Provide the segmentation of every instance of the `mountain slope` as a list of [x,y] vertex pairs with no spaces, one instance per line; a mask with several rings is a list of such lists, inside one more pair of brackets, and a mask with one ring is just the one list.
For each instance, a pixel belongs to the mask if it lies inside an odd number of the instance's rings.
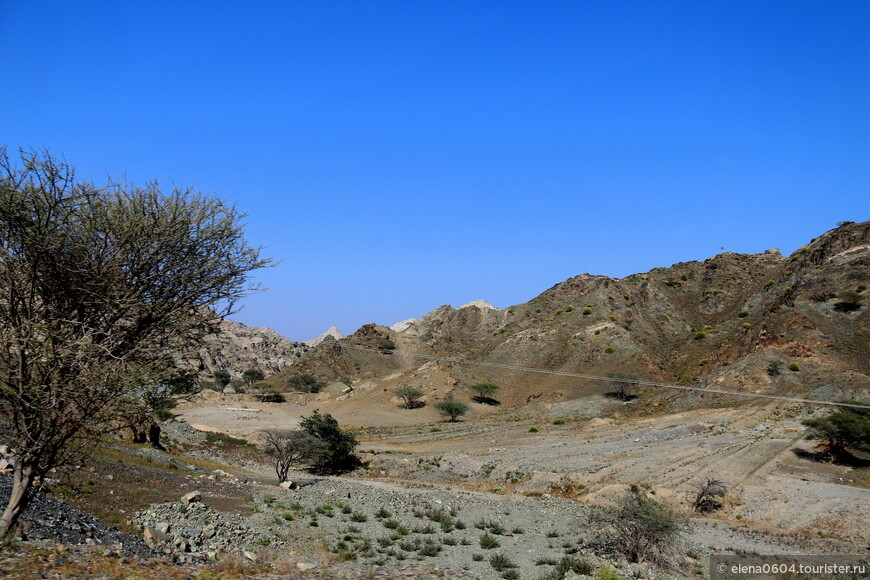
[[[275,379],[277,386],[288,373],[305,372],[323,379],[389,380],[389,388],[415,381],[424,385],[436,399],[452,392],[468,397],[462,387],[475,380],[492,380],[507,387],[500,393],[506,405],[521,405],[536,395],[572,398],[590,390],[602,392],[612,385],[568,378],[437,362],[445,377],[430,383],[413,374],[427,361],[400,353],[420,353],[494,363],[604,376],[612,374],[680,384],[692,384],[750,392],[792,394],[815,397],[867,397],[870,392],[870,308],[864,299],[870,280],[870,222],[846,224],[824,234],[785,259],[776,249],[759,254],[723,253],[702,262],[684,262],[619,279],[583,274],[557,284],[529,302],[500,310],[480,302],[457,309],[445,305],[416,320],[409,320],[394,329],[369,324],[338,343],[378,348],[386,339],[395,343],[397,353],[390,355],[341,349],[327,343]],[[700,397],[667,392],[673,406],[694,404]]]

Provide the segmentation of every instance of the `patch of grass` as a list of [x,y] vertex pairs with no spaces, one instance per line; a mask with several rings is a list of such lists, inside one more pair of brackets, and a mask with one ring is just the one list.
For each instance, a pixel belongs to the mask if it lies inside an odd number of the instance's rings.
[[375,513],[375,517],[379,519],[389,518],[392,514],[389,511],[382,507]]
[[358,513],[353,513],[351,516],[351,521],[358,523],[362,523],[367,521],[369,519],[364,514]]
[[503,553],[498,553],[490,557],[489,561],[492,568],[497,571],[502,572],[509,569],[517,568],[517,566],[508,556]]
[[210,432],[206,433],[206,441],[210,443],[221,443],[229,445],[242,446],[249,445],[248,440],[233,437],[224,433]]
[[749,316],[749,312],[747,311],[741,311],[738,313],[738,317],[740,318],[744,318]]
[[788,364],[788,368],[790,371],[797,372],[801,370],[801,368],[799,364],[795,362]]
[[707,334],[705,332],[701,331],[697,332],[694,336],[694,340],[703,340],[707,338]]
[[614,353],[615,351],[616,350],[612,347],[609,347],[605,348],[605,353],[610,354]]
[[486,549],[493,549],[499,547],[500,543],[496,539],[495,537],[491,535],[486,531],[479,539],[479,544],[481,548]]
[[472,556],[472,560],[475,561],[482,561],[484,560],[484,556],[481,554],[473,554]]
[[559,419],[553,421],[553,425],[564,425],[566,421]]
[[540,431],[535,427],[530,427],[528,431],[528,432],[532,433],[536,433]]

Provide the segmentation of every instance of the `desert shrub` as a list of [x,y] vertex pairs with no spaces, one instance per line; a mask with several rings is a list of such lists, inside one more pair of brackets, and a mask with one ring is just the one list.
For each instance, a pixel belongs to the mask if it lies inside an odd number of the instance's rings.
[[264,373],[260,369],[254,368],[246,370],[242,373],[242,378],[246,385],[249,385],[257,381],[260,381],[264,379]]
[[767,374],[771,376],[778,376],[780,373],[782,365],[782,361],[775,360],[769,362],[767,368]]
[[259,402],[271,402],[278,403],[285,402],[285,398],[284,395],[278,392],[268,383],[255,383],[250,389],[250,391]]
[[574,307],[570,305],[569,305],[565,307],[565,311],[568,312],[569,312],[573,311]]
[[795,362],[788,364],[788,369],[793,372],[797,372],[801,370],[801,368],[799,364]]
[[226,387],[230,382],[232,378],[229,372],[222,370],[218,370],[213,373],[213,377],[215,381],[220,387],[222,389]]
[[682,281],[686,281],[688,280],[688,276],[686,274],[682,274],[680,278]]
[[240,446],[244,445],[248,445],[248,441],[244,439],[236,438],[223,433],[209,432],[206,436],[206,441],[212,443],[221,443],[231,445],[236,445]]
[[592,308],[587,306],[588,307],[584,307],[583,312],[582,310],[583,315],[588,315],[592,314]]
[[751,323],[747,323],[749,322],[745,323],[742,326],[744,330],[747,330],[752,327]]
[[534,426],[529,428],[528,432],[533,433],[537,433],[540,431],[535,427]]
[[668,507],[649,498],[636,486],[632,486],[631,491],[619,501],[618,507],[604,515],[610,526],[609,547],[633,563],[644,561],[663,566],[673,553],[681,525],[681,519]]
[[481,548],[486,549],[492,549],[496,548],[500,546],[500,544],[495,537],[491,535],[486,531],[479,539],[479,544]]
[[842,291],[837,294],[837,298],[841,301],[835,304],[834,305],[834,309],[841,312],[851,312],[859,309],[862,305],[860,303],[865,297],[857,292],[847,291]]
[[475,561],[482,561],[484,560],[484,556],[481,554],[473,554],[472,556],[472,560]]
[[773,286],[775,283],[775,281],[774,280],[770,280],[766,282],[764,286],[766,288]]
[[744,318],[748,316],[750,312],[746,311],[741,311],[738,313],[738,317],[740,318]]
[[[851,448],[870,453],[870,409],[844,407],[824,418],[807,420],[802,423],[809,428],[808,437],[823,440],[822,448],[834,458],[844,453]],[[842,401],[845,403],[866,405],[866,403],[855,401]]]
[[475,393],[475,396],[471,398],[476,402],[486,404],[494,404],[498,402],[497,400],[493,398],[494,393],[499,390],[500,386],[487,382],[479,382],[469,385],[469,389]]
[[317,393],[325,386],[324,382],[320,381],[315,377],[311,375],[302,373],[298,373],[290,376],[286,379],[286,383],[292,388],[300,392],[309,393]]
[[605,353],[610,354],[614,353],[615,351],[616,350],[612,347],[609,347],[605,348]]
[[867,285],[863,284],[859,284],[856,289],[859,293],[864,291],[867,289]]
[[273,458],[274,466],[279,482],[283,482],[287,480],[290,468],[295,464],[315,461],[324,448],[323,443],[303,431],[293,430],[281,430],[273,429],[260,432],[263,442],[263,450]]
[[559,419],[553,421],[553,425],[564,425],[566,421]]
[[398,388],[394,391],[394,394],[403,400],[403,406],[407,409],[414,409],[424,406],[424,404],[421,400],[424,394],[421,388],[409,385],[405,385]]
[[691,485],[696,489],[692,501],[692,513],[709,513],[720,509],[722,506],[720,499],[724,496],[727,491],[727,484],[723,481],[708,477]]
[[498,553],[490,557],[489,561],[492,568],[497,571],[502,572],[509,569],[516,568],[517,566],[509,557],[502,553]]
[[557,309],[554,314],[555,314],[555,316],[561,315],[563,312],[563,310],[561,309]]
[[359,466],[359,460],[353,452],[358,444],[353,434],[340,428],[337,421],[329,414],[321,415],[317,409],[310,417],[303,418],[300,424],[303,431],[323,443],[324,447],[323,451],[318,454],[313,466],[316,471],[325,472],[338,472],[351,470]]
[[393,351],[396,347],[395,343],[391,339],[387,338],[380,338],[377,342],[377,348],[383,350],[388,351]]
[[442,416],[448,417],[451,422],[456,422],[459,417],[466,414],[470,407],[465,403],[451,397],[435,403],[435,407]]
[[702,340],[707,338],[707,334],[702,331],[698,331],[694,336],[694,340]]
[[610,320],[614,322],[617,321],[617,317],[614,315],[609,316]]

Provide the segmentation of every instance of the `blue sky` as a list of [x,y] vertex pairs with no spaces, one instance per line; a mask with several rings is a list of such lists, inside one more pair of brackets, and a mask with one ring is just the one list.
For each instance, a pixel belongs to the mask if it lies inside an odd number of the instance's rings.
[[219,194],[248,212],[248,238],[283,263],[256,276],[268,291],[249,298],[236,320],[271,327],[292,339],[309,339],[334,323],[346,334],[369,322],[391,324],[448,303],[457,306],[481,297],[501,307],[526,301],[558,282],[584,272],[620,277],[681,261],[706,259],[722,250],[755,253],[777,246],[786,254],[843,220],[870,220],[870,5],[866,2],[739,1],[733,2],[446,2],[26,2],[0,0],[0,144],[46,147],[76,165],[80,175],[102,182],[107,173],[140,182],[154,178]]

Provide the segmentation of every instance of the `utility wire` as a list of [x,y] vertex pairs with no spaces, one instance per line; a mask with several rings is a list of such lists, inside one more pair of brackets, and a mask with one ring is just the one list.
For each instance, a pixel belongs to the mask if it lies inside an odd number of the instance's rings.
[[805,404],[853,408],[870,410],[870,405],[809,399],[756,393],[748,393],[718,389],[678,385],[614,377],[608,377],[560,371],[469,360],[387,349],[380,349],[346,344],[336,341],[335,344],[343,348],[387,354],[399,354],[412,357],[454,363],[464,365],[489,367],[522,372],[528,372],[593,380],[628,383],[640,386],[664,388],[705,393],[713,393],[741,397],[756,398],[800,403]]

